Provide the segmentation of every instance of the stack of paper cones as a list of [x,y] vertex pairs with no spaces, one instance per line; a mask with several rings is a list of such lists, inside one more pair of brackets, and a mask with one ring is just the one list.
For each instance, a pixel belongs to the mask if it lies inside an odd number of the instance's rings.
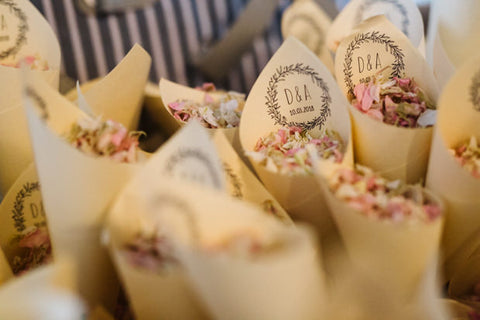
[[480,71],[478,67],[479,57],[470,60],[458,71],[445,88],[440,99],[438,118],[433,140],[426,183],[427,187],[443,197],[448,211],[443,238],[443,254],[448,263],[448,259],[456,252],[460,250],[462,245],[480,226],[480,197],[480,180],[476,178],[460,165],[449,151],[467,141],[473,136],[480,140],[480,108],[476,92],[480,86],[478,82],[478,75]]

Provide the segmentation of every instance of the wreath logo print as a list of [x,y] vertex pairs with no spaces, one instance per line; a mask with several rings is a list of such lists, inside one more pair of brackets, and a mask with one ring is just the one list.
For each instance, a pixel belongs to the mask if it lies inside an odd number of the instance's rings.
[[[266,100],[267,113],[275,122],[275,124],[279,124],[283,126],[293,126],[302,128],[304,130],[311,130],[317,127],[322,128],[331,112],[330,107],[331,99],[328,87],[325,82],[312,67],[303,65],[303,62],[286,66],[281,66],[277,68],[275,74],[270,78],[267,91]],[[279,83],[285,81],[288,76],[295,74],[304,75],[309,77],[313,84],[320,88],[323,92],[321,98],[322,103],[320,113],[317,117],[307,122],[301,122],[289,121],[285,116],[281,114],[278,96],[278,87]]]
[[0,52],[0,61],[10,56],[14,56],[19,52],[21,47],[27,42],[26,34],[29,29],[27,21],[27,17],[25,13],[18,7],[15,1],[7,0],[0,0],[0,6],[7,6],[11,13],[14,14],[19,21],[18,30],[18,34],[16,38],[13,46],[5,50]]
[[470,100],[473,106],[474,110],[479,111],[480,113],[480,71],[478,71],[474,76],[472,79],[472,83],[470,87]]
[[14,206],[12,212],[12,218],[14,221],[14,225],[18,232],[23,232],[26,228],[25,224],[24,211],[24,202],[26,198],[32,196],[33,192],[40,190],[39,182],[34,182],[32,183],[26,182],[23,187],[17,194],[14,202]]
[[390,77],[400,77],[405,69],[405,65],[404,60],[405,56],[402,50],[390,37],[385,34],[382,34],[378,31],[373,31],[371,32],[363,33],[356,35],[353,41],[348,46],[345,53],[345,57],[343,65],[344,80],[350,94],[353,94],[354,85],[352,79],[353,75],[352,64],[354,51],[360,48],[363,44],[370,43],[384,44],[386,52],[388,52],[394,57],[394,61],[391,65],[392,72]]

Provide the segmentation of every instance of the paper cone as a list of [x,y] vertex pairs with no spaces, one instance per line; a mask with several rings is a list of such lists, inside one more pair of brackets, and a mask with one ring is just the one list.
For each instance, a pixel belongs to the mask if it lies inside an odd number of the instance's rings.
[[154,122],[158,124],[162,131],[168,135],[172,134],[178,130],[179,126],[178,122],[173,118],[164,105],[161,97],[159,85],[148,82],[145,91],[145,98],[144,103],[147,110],[150,116]]
[[476,57],[470,60],[459,70],[446,86],[439,102],[439,111],[431,151],[426,183],[427,187],[444,198],[448,212],[446,220],[442,246],[444,257],[448,259],[474,231],[480,227],[480,180],[474,177],[457,163],[455,159],[447,150],[455,147],[474,136],[480,138],[480,111],[478,96],[480,70],[478,66],[480,58]]
[[72,289],[69,282],[73,281],[73,272],[71,264],[61,261],[45,267],[40,268],[28,274],[9,282],[0,288],[0,318],[5,319],[10,319],[27,320],[34,319],[45,320],[84,319],[85,307]]
[[151,58],[149,55],[140,45],[136,44],[132,48],[121,62],[106,76],[101,80],[82,90],[85,99],[96,116],[100,115],[105,119],[111,119],[122,124],[127,128],[134,131],[137,127],[144,95],[144,90],[150,70]]
[[[274,215],[283,221],[290,223],[292,222],[289,216],[276,200],[265,188],[243,162],[229,143],[226,137],[220,132],[214,134],[213,139],[220,158],[223,163],[223,166],[228,183],[227,184],[227,188],[231,196],[257,205],[265,211],[265,206],[269,204],[273,207]],[[266,212],[272,215],[272,212]]]
[[[403,224],[396,224],[389,221],[375,220],[352,208],[346,202],[336,198],[329,189],[323,179],[320,184],[325,191],[327,201],[348,253],[354,265],[371,278],[393,291],[402,299],[406,299],[413,294],[418,293],[420,283],[428,268],[437,256],[439,247],[444,218],[438,218],[431,223]],[[442,214],[444,211],[443,204],[437,196],[425,189],[423,194],[442,207]]]
[[444,262],[443,268],[444,268],[443,272],[445,276],[445,283],[447,283],[455,274],[459,273],[459,269],[460,269],[466,264],[468,259],[480,248],[480,228],[479,228],[469,236],[466,241],[462,242],[461,246],[457,249],[449,256],[448,260]]
[[[139,195],[143,198],[143,205],[133,204],[131,198],[124,202],[124,211],[131,213],[132,205],[136,208],[136,223],[133,218],[123,222],[132,226],[142,224],[151,228],[156,224],[162,227],[167,237],[172,240],[182,264],[186,269],[200,297],[206,304],[215,318],[222,319],[314,319],[321,317],[322,303],[325,296],[323,278],[312,237],[302,228],[292,228],[261,212],[253,206],[209,189],[173,181],[164,180],[153,188],[144,189]],[[232,236],[243,234],[256,236],[259,240],[268,242],[278,238],[280,247],[267,252],[259,253],[254,257],[230,256],[229,252],[216,251],[218,247]],[[189,195],[187,199],[179,194],[176,190]]]
[[156,152],[150,158],[139,173],[135,176],[116,199],[109,216],[107,229],[111,240],[109,246],[111,253],[131,301],[137,319],[196,319],[205,318],[204,312],[195,300],[185,276],[183,269],[179,264],[165,270],[161,273],[153,273],[132,265],[126,260],[124,247],[138,232],[143,231],[147,233],[155,228],[155,220],[150,217],[152,209],[149,205],[152,199],[156,199],[159,186],[168,187],[173,194],[182,194],[186,197],[196,198],[193,194],[164,180],[180,181],[198,185],[207,189],[215,189],[225,194],[225,180],[221,163],[216,154],[215,147],[209,138],[207,131],[197,122],[191,121]]
[[[42,76],[53,88],[58,88],[59,82],[60,56],[60,49],[59,44],[49,24],[31,3],[30,1],[21,0],[19,1],[8,1],[0,4],[0,13],[2,17],[2,27],[0,31],[0,37],[2,41],[0,45],[0,63],[8,61],[21,61],[25,56],[39,54],[42,59],[48,61],[49,70],[45,71],[33,70],[29,72]],[[0,66],[0,164],[0,194],[5,194],[18,177],[33,159],[27,125],[21,104],[22,72],[19,68]]]
[[[343,40],[338,49],[335,62],[336,68],[337,80],[345,95],[352,94],[355,85],[371,77],[387,66],[392,66],[384,71],[386,76],[403,76],[412,77],[431,99],[437,100],[438,92],[433,74],[418,50],[414,48],[408,38],[383,16],[379,16],[369,19],[360,25],[353,34]],[[350,106],[350,110],[353,118],[353,130],[355,157],[357,162],[371,168],[387,179],[401,179],[409,183],[415,183],[423,180],[425,176],[429,153],[429,149],[433,128],[406,128],[389,125],[373,119]]]
[[81,294],[93,305],[101,303],[110,308],[116,299],[118,284],[105,249],[100,244],[99,233],[106,210],[112,199],[136,171],[141,164],[118,163],[106,158],[95,157],[85,154],[71,146],[61,137],[81,117],[87,117],[79,109],[39,79],[33,79],[27,85],[24,100],[35,157],[36,166],[42,189],[42,196],[45,209],[48,215],[48,225],[51,237],[55,259],[71,254],[80,271],[78,282]]
[[33,232],[36,229],[40,229],[44,232],[48,232],[46,217],[42,201],[38,177],[33,163],[31,163],[12,186],[0,205],[0,223],[1,227],[0,238],[0,246],[8,259],[10,266],[14,269],[14,262],[16,257],[23,258],[27,249],[20,246],[19,243],[29,232]]
[[335,52],[342,40],[351,35],[356,27],[363,21],[374,16],[383,15],[407,37],[415,48],[423,49],[422,55],[425,55],[424,46],[424,29],[422,16],[415,2],[411,0],[397,0],[389,1],[367,0],[352,0],[345,7],[338,15],[333,22],[327,36],[327,45],[329,49]]
[[[322,129],[332,129],[338,132],[347,146],[344,156],[344,163],[353,164],[350,121],[347,108],[348,103],[328,70],[315,55],[296,39],[289,37],[271,59],[257,80],[250,93],[246,102],[239,130],[241,144],[245,151],[253,151],[256,143],[261,138],[283,126],[292,125],[307,129],[315,136],[319,135]],[[251,161],[252,165],[269,192],[273,195],[292,218],[304,220],[314,224],[324,234],[331,230],[331,221],[322,195],[313,176],[307,175],[297,175],[293,176],[277,174],[267,170],[263,165]],[[314,112],[301,113],[291,116],[290,110],[303,109],[310,106],[314,107]],[[295,93],[295,87],[300,98],[292,100],[289,92]],[[305,101],[305,90],[307,89],[310,97]]]
[[282,16],[281,26],[283,39],[286,39],[290,36],[296,37],[299,40],[318,56],[332,74],[334,74],[334,62],[326,44],[326,37],[331,25],[331,19],[316,2],[309,0],[307,1],[295,1],[285,10]]

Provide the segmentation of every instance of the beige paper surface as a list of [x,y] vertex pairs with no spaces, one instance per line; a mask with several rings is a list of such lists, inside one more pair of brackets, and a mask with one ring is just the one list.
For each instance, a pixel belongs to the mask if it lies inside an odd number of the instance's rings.
[[478,31],[480,27],[480,3],[475,0],[463,0],[459,2],[454,2],[447,0],[436,0],[434,3],[435,10],[432,16],[433,22],[437,24],[436,28],[440,35],[445,49],[454,66],[459,67],[473,55],[477,52],[480,45],[480,40],[478,36]]
[[[69,145],[62,136],[78,118],[86,116],[83,112],[39,79],[31,79],[27,85],[24,100],[35,156],[35,162],[42,189],[43,203],[48,216],[48,225],[51,237],[55,259],[71,254],[80,271],[78,282],[80,293],[92,304],[102,303],[107,309],[115,302],[118,284],[106,251],[100,244],[99,235],[105,212],[111,200],[136,171],[141,164],[118,163],[106,158],[100,158],[87,155]],[[46,122],[40,117],[47,118]]]
[[28,320],[32,319],[47,320],[65,320],[63,319],[81,320],[86,311],[85,307],[71,286],[74,276],[74,271],[70,263],[62,261],[58,261],[50,265],[35,270],[21,277],[15,279],[0,287],[0,318],[5,319]]
[[168,135],[172,134],[178,130],[179,126],[178,122],[174,119],[163,104],[162,97],[161,97],[159,85],[154,83],[148,82],[145,91],[145,98],[144,103],[147,110],[150,116],[155,123],[159,124],[162,131]]
[[[386,76],[402,76],[413,77],[418,84],[434,102],[438,99],[438,91],[434,76],[421,54],[401,32],[383,16],[377,16],[367,20],[356,28],[355,33],[344,39],[338,48],[335,63],[337,80],[345,95],[352,93],[355,85],[368,79],[386,67],[391,66],[383,71]],[[415,183],[424,179],[428,160],[432,128],[404,128],[392,126],[373,119],[350,106],[350,110],[353,118],[353,130],[355,157],[357,162],[371,168],[388,179],[401,179],[409,183]]]
[[448,150],[455,147],[474,136],[480,139],[480,102],[479,98],[480,78],[480,70],[479,66],[480,58],[476,57],[468,61],[455,75],[446,86],[439,101],[439,111],[431,151],[426,183],[427,187],[438,194],[444,199],[448,212],[446,219],[442,248],[444,257],[448,259],[460,246],[480,225],[480,180],[475,178],[458,164]]
[[[22,0],[20,1],[9,1],[0,3],[0,13],[2,17],[2,26],[0,33],[2,40],[0,44],[0,63],[18,61],[26,56],[39,54],[42,59],[48,61],[49,70],[45,71],[34,70],[29,72],[42,76],[53,88],[58,88],[60,63],[60,47],[55,35],[47,22],[30,1]],[[17,68],[0,66],[0,193],[5,194],[21,173],[33,159],[28,133],[27,125],[21,103],[22,71]]]
[[462,303],[455,300],[449,299],[441,299],[441,301],[445,308],[449,311],[450,317],[448,320],[469,320],[471,319],[468,314],[474,309]]
[[443,268],[445,283],[449,281],[453,276],[458,273],[460,268],[461,268],[466,264],[468,259],[480,248],[480,227],[472,233],[449,257],[444,263]]
[[450,79],[454,74],[456,70],[444,48],[443,43],[441,37],[438,32],[435,36],[433,47],[433,70],[438,84],[440,89],[443,89]]
[[[328,189],[323,181],[322,186],[326,192],[326,198],[334,219],[338,227],[348,253],[355,265],[368,275],[392,290],[403,299],[407,299],[411,294],[418,293],[420,283],[428,268],[437,256],[439,248],[441,235],[444,219],[440,218],[429,224],[419,223],[414,225],[404,224],[395,224],[388,221],[380,221],[369,218],[350,207],[347,203],[336,198]],[[428,192],[426,195],[436,200],[437,198]]]
[[13,277],[12,271],[4,253],[2,249],[0,249],[0,285],[1,285],[12,277]]
[[283,39],[286,39],[290,36],[295,37],[308,47],[310,50],[316,54],[329,70],[334,75],[334,66],[333,59],[328,49],[326,42],[327,34],[331,25],[331,19],[315,1],[311,0],[305,1],[294,1],[284,12],[282,16],[281,26]]
[[220,131],[214,134],[212,139],[215,144],[219,156],[223,164],[223,166],[227,180],[227,188],[231,196],[232,196],[238,199],[247,201],[257,205],[264,210],[266,203],[270,203],[273,207],[275,212],[274,215],[283,221],[291,223],[291,219],[277,201],[265,188],[239,157],[226,138]]
[[[353,164],[353,154],[352,150],[350,120],[347,107],[348,103],[328,70],[315,55],[297,40],[291,37],[287,39],[266,66],[250,92],[243,112],[239,130],[241,144],[245,151],[253,151],[256,143],[261,138],[285,125],[294,125],[310,130],[313,136],[317,136],[321,129],[333,129],[339,133],[347,147],[344,157],[344,163]],[[255,170],[267,189],[279,202],[292,218],[304,220],[314,224],[323,234],[331,230],[331,220],[327,211],[322,194],[313,176],[305,175],[292,176],[277,174],[269,171],[263,166],[251,161]],[[302,112],[311,109],[312,105],[314,111]],[[296,111],[303,111],[295,115]]]
[[[315,319],[321,316],[322,302],[325,297],[323,277],[313,239],[303,228],[292,228],[261,212],[254,206],[206,188],[201,188],[175,181],[164,181],[153,188],[149,188],[138,194],[143,198],[143,206],[135,205],[137,216],[121,222],[130,226],[142,224],[150,226],[156,224],[161,225],[167,237],[172,240],[181,262],[185,267],[200,297],[207,305],[215,318],[222,319]],[[231,256],[228,252],[215,252],[215,246],[221,246],[230,236],[244,235],[251,235],[263,243],[278,240],[281,246],[254,257]],[[126,212],[132,212],[128,208],[131,204],[131,198],[124,206]],[[190,198],[180,195],[174,190],[183,190]],[[208,254],[206,248],[213,249]],[[150,208],[150,212],[143,209]]]
[[340,42],[354,31],[355,27],[363,21],[371,17],[378,15],[383,15],[408,37],[414,47],[419,48],[423,48],[423,54],[425,54],[424,47],[424,29],[422,16],[415,2],[411,0],[392,0],[388,1],[368,0],[351,0],[343,9],[334,20],[328,33],[327,40],[327,45],[334,53]]
[[45,212],[42,201],[39,180],[35,168],[34,163],[31,163],[20,176],[7,193],[0,205],[0,223],[2,230],[0,234],[0,246],[5,254],[12,267],[15,256],[22,256],[22,250],[19,246],[18,241],[34,228],[47,228],[47,224]]
[[149,55],[140,45],[136,44],[127,54],[121,62],[104,78],[91,86],[82,90],[85,98],[95,115],[100,115],[105,119],[111,119],[121,123],[130,130],[136,130],[138,123],[144,94],[144,90],[150,70],[151,58]]

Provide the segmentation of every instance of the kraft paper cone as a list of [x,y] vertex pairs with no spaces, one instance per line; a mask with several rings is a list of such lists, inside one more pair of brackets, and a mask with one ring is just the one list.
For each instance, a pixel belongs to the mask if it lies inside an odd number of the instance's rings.
[[463,267],[468,259],[480,248],[480,228],[479,228],[469,236],[466,241],[462,242],[462,243],[458,249],[456,249],[444,264],[443,267],[444,268],[443,272],[445,276],[445,282],[447,282],[451,279],[453,275],[457,274],[459,269]]
[[144,95],[144,90],[149,74],[151,62],[151,57],[140,45],[136,44],[127,54],[121,62],[106,76],[102,79],[88,87],[82,90],[86,101],[95,115],[121,123],[130,130],[135,130],[137,127]]
[[[241,144],[245,151],[253,151],[256,143],[261,138],[283,126],[294,125],[310,131],[313,136],[318,136],[323,129],[332,129],[338,132],[347,146],[344,156],[344,163],[349,164],[353,163],[350,120],[347,107],[348,103],[328,70],[316,56],[297,40],[290,37],[283,44],[266,66],[255,83],[249,95],[245,105],[239,130]],[[298,175],[292,176],[273,173],[258,163],[251,161],[256,172],[269,192],[273,195],[292,218],[304,220],[314,224],[324,235],[331,229],[332,224],[322,195],[313,176],[305,175]],[[313,105],[314,112],[301,113],[292,115],[291,111],[306,110]],[[305,99],[306,89],[310,98]]]
[[[227,188],[231,196],[255,204],[264,211],[277,217],[282,221],[290,223],[292,222],[289,216],[276,200],[265,188],[239,157],[226,138],[220,131],[214,134],[212,139],[215,144],[219,157],[223,163],[223,167],[227,181]],[[272,206],[273,212],[265,210]]]
[[41,229],[45,232],[48,232],[45,212],[43,206],[39,181],[35,168],[34,163],[31,163],[12,186],[0,205],[0,223],[1,227],[0,238],[0,246],[13,269],[15,257],[24,257],[26,249],[19,246],[19,241],[30,232],[33,232],[36,228]]
[[5,319],[12,319],[25,320],[34,319],[45,320],[84,319],[85,306],[70,286],[74,276],[72,266],[69,262],[60,261],[48,266],[37,269],[30,273],[9,282],[0,288],[0,318]]
[[144,103],[147,111],[154,122],[158,124],[163,132],[170,135],[177,131],[179,127],[178,122],[173,118],[164,105],[161,97],[159,85],[150,82],[146,84],[145,93],[145,98]]
[[[326,182],[322,179],[320,183],[326,195],[326,199],[335,222],[338,227],[347,251],[354,265],[371,278],[393,291],[402,299],[406,299],[411,295],[419,292],[419,285],[426,273],[427,269],[435,260],[439,250],[441,234],[444,221],[443,216],[430,223],[405,224],[396,224],[389,221],[381,221],[370,218],[349,206],[346,201],[339,200],[330,190]],[[443,204],[439,198],[428,190],[424,189],[424,195],[428,197],[434,202],[440,205],[444,214]]]
[[[48,63],[50,69],[46,71],[34,70],[29,72],[42,77],[54,88],[58,88],[59,82],[60,56],[60,49],[59,44],[49,24],[31,3],[30,1],[21,0],[19,1],[8,1],[0,3],[0,14],[2,18],[2,23],[0,27],[0,37],[2,41],[0,45],[0,63],[19,61],[27,56],[37,54]],[[33,159],[27,125],[21,103],[22,71],[17,68],[0,65],[0,178],[0,194],[5,194],[18,177]]]
[[136,171],[141,164],[118,163],[106,158],[95,157],[83,153],[68,144],[62,137],[79,118],[86,116],[83,112],[39,79],[30,79],[26,86],[24,100],[35,157],[36,166],[42,189],[42,194],[45,210],[48,215],[48,225],[52,242],[54,259],[71,254],[80,271],[78,283],[81,294],[93,305],[100,303],[109,309],[115,301],[118,288],[118,284],[106,251],[100,244],[99,236],[106,209],[115,195]]
[[[378,16],[369,19],[360,25],[353,34],[343,40],[338,49],[335,62],[338,83],[345,95],[353,94],[355,85],[370,78],[384,68],[385,77],[402,76],[412,77],[433,101],[437,100],[438,92],[434,76],[419,51],[413,47],[407,37],[383,16]],[[353,118],[353,130],[355,158],[358,163],[369,167],[387,179],[401,179],[409,183],[415,183],[423,180],[425,176],[433,128],[404,128],[386,124],[373,119],[350,106],[350,111]]]
[[[162,104],[165,109],[161,111],[158,117],[163,120],[162,122],[162,127],[169,128],[175,128],[175,122],[177,128],[184,125],[184,122],[177,120],[173,117],[172,113],[168,106],[169,103],[184,99],[188,100],[192,100],[200,103],[204,103],[204,97],[206,92],[181,85],[162,78],[159,85],[160,89],[160,93],[162,100]],[[238,128],[219,128],[217,129],[206,129],[212,134],[217,131],[220,131],[224,134],[240,156],[243,157],[243,150],[238,139]],[[208,95],[212,96],[213,99],[218,99],[222,93],[220,92],[209,92]]]
[[[214,317],[220,319],[315,319],[321,317],[322,305],[325,297],[323,276],[312,236],[305,229],[289,227],[270,216],[264,214],[250,204],[245,203],[209,189],[173,182],[164,181],[163,185],[159,185],[155,190],[142,192],[142,196],[149,200],[151,209],[150,217],[144,217],[144,224],[152,225],[152,220],[158,223],[172,241],[187,272],[200,297],[206,304]],[[277,241],[279,246],[250,258],[232,255],[228,252],[222,252],[221,246],[229,237],[238,235],[251,235],[263,243]],[[176,190],[182,190],[189,198],[180,195]]]
[[442,246],[444,256],[448,262],[449,258],[462,244],[476,230],[480,227],[480,197],[480,181],[459,165],[448,150],[455,147],[474,136],[478,139],[480,138],[480,103],[478,98],[480,71],[478,65],[480,58],[476,57],[468,61],[455,75],[446,86],[439,102],[439,111],[431,151],[426,183],[427,187],[444,198],[448,212],[446,220]]
[[328,49],[326,42],[327,34],[331,25],[331,19],[315,1],[311,0],[305,1],[295,1],[285,10],[282,16],[281,26],[283,39],[286,39],[290,36],[295,37],[308,47],[310,50],[316,54],[329,70],[334,75],[334,66],[333,59]]
[[354,0],[349,2],[334,20],[328,33],[327,40],[327,45],[329,49],[335,52],[343,39],[351,35],[356,27],[363,21],[374,16],[383,15],[407,37],[415,48],[423,49],[422,54],[425,55],[425,45],[423,20],[420,12],[415,2],[411,0],[395,0],[389,1],[367,0]]

